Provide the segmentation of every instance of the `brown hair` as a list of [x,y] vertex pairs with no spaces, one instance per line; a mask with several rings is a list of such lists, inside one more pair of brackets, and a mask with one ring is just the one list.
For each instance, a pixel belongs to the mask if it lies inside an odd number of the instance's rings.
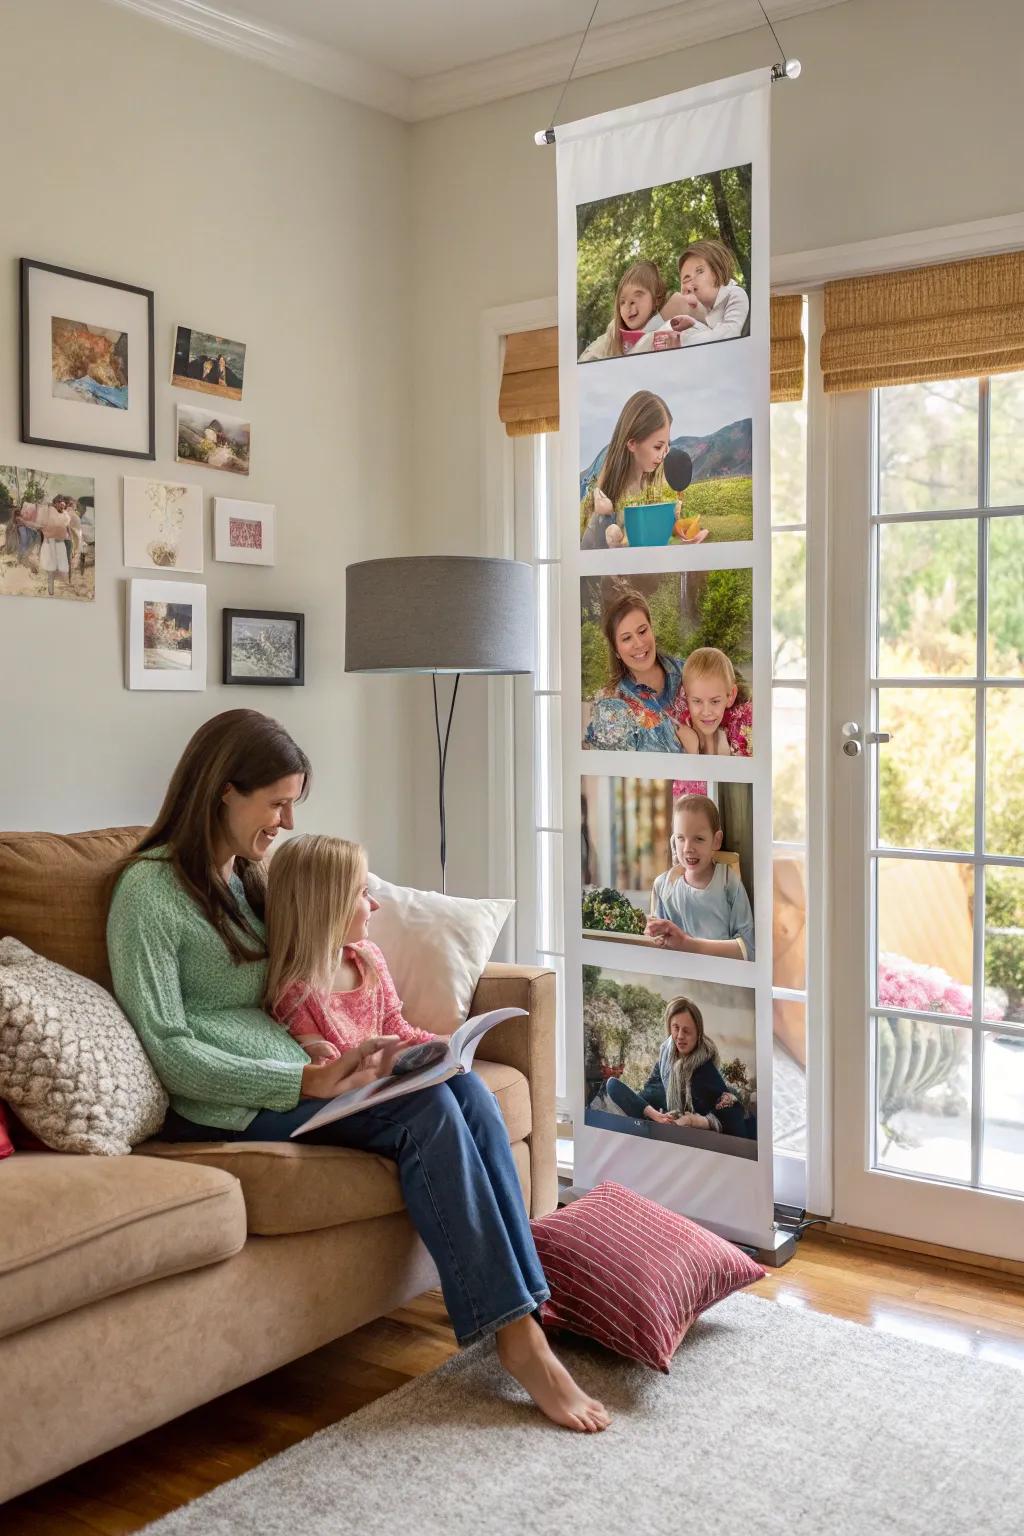
[[628,285],[641,287],[651,294],[655,311],[660,311],[667,298],[667,288],[662,278],[657,264],[649,261],[640,261],[630,266],[621,276],[615,292],[610,329],[610,341],[609,356],[622,356],[620,304],[623,291]]
[[[357,902],[367,873],[366,852],[359,844],[325,835],[303,835],[288,840],[270,860],[266,898],[268,968],[264,1003],[270,1012],[297,982],[304,990],[304,997],[313,994],[323,1000],[329,993],[339,954],[352,925]],[[367,979],[376,977],[376,969],[369,954],[360,953]]]
[[702,1012],[696,1003],[687,997],[681,995],[673,998],[667,1003],[663,1016],[663,1020],[666,1037],[671,1036],[671,1020],[678,1014],[685,1011],[689,1013],[693,1019],[696,1027],[697,1037],[694,1049],[699,1048],[704,1041],[704,1024]]
[[[255,710],[239,709],[220,713],[201,726],[190,739],[174,771],[157,818],[116,873],[150,850],[162,847],[179,882],[217,932],[237,964],[265,957],[264,941],[245,918],[237,899],[215,865],[215,843],[223,796],[229,785],[246,795],[288,776],[301,775],[304,781],[300,799],[307,797],[312,771],[307,757],[278,722]],[[249,906],[261,918],[265,907],[266,871],[263,862],[236,858],[234,867],[241,880]]]
[[644,614],[653,631],[653,623],[648,603],[640,593],[632,589],[626,589],[605,611],[602,617],[602,628],[608,648],[609,658],[609,668],[613,687],[617,687],[627,674],[628,670],[618,655],[615,641],[616,631],[623,618],[632,611],[639,610]]
[[[633,469],[632,455],[628,446],[631,441],[642,441],[662,428],[670,431],[672,420],[671,413],[665,401],[659,396],[648,390],[641,390],[634,393],[626,402],[616,423],[596,484],[614,503],[618,502]],[[641,475],[641,489],[652,483],[660,470]]]
[[736,266],[736,258],[734,252],[722,241],[715,239],[703,239],[694,242],[686,247],[679,257],[678,266],[681,279],[683,262],[690,256],[705,260],[720,288],[732,281]]

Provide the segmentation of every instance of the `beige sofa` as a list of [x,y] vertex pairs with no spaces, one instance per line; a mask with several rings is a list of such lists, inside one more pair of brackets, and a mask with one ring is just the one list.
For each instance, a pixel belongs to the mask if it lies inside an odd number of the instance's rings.
[[[387,1312],[436,1283],[436,1272],[405,1214],[394,1165],[369,1153],[291,1144],[187,1144],[168,1146],[151,1141],[127,1158],[106,1158],[20,1151],[0,1164],[0,1378],[4,1419],[0,1442],[0,1502]],[[138,830],[123,828],[73,835],[0,833],[0,937],[12,933],[32,948],[109,986],[104,930],[110,871]],[[554,1078],[554,977],[550,971],[491,964],[478,982],[474,1011],[510,1004],[527,1008],[530,1020],[499,1026],[486,1037],[476,1063],[503,1110],[528,1208],[538,1216],[556,1204]]]

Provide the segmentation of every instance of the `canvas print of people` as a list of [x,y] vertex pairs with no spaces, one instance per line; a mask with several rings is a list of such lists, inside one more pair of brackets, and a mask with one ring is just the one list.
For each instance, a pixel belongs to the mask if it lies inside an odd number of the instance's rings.
[[583,776],[581,790],[582,923],[584,936],[729,960],[754,960],[752,786],[742,783]]
[[582,972],[585,1125],[755,1160],[757,1156],[757,1095],[754,992],[749,988],[583,965]]
[[751,251],[751,164],[745,164],[577,205],[577,357],[583,363],[696,347],[749,334]]
[[671,363],[654,368],[631,362],[621,369],[584,371],[580,375],[579,511],[581,548],[590,550],[745,541],[753,538],[752,419],[752,381],[743,350],[711,349],[697,374]]
[[246,344],[179,325],[176,330],[171,383],[177,386],[240,401],[243,392]]
[[582,746],[590,750],[671,752],[705,756],[751,756],[753,751],[753,706],[750,682],[752,651],[752,569],[733,569],[581,579]]
[[91,601],[95,595],[95,485],[91,478],[15,466],[0,466],[0,594]]
[[107,408],[128,410],[128,335],[123,331],[90,325],[81,321],[51,316],[52,351],[52,394],[54,398],[72,400]]
[[242,475],[249,475],[249,465],[251,430],[250,424],[240,419],[224,415],[215,415],[203,408],[177,405],[177,458],[179,462],[219,469]]

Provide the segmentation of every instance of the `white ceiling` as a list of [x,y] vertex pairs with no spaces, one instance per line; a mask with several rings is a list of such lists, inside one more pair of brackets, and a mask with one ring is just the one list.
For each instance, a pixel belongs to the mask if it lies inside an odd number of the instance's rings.
[[[116,3],[219,46],[408,120],[419,120],[565,80],[593,6],[593,0],[221,0],[112,0]],[[595,21],[575,71],[588,74],[738,32],[764,27],[766,64],[778,56],[756,0],[680,0],[674,5],[653,7],[650,0],[599,0]],[[785,37],[786,19],[847,0],[765,0],[766,9]]]

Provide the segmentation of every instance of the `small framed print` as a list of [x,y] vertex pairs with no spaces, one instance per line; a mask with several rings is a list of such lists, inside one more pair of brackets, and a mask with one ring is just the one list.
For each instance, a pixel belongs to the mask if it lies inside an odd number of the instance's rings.
[[274,505],[216,497],[214,501],[214,556],[217,561],[267,565],[275,564],[276,509]]
[[165,691],[203,691],[206,687],[207,652],[206,629],[206,587],[200,584],[132,579],[128,583],[127,644],[128,688],[134,690]]
[[151,290],[21,258],[21,440],[27,443],[146,459],[155,459],[154,295]]
[[304,684],[304,614],[276,611],[223,609],[223,684],[298,686]]
[[123,546],[124,564],[128,567],[202,573],[204,564],[203,493],[199,486],[126,476],[123,480]]

